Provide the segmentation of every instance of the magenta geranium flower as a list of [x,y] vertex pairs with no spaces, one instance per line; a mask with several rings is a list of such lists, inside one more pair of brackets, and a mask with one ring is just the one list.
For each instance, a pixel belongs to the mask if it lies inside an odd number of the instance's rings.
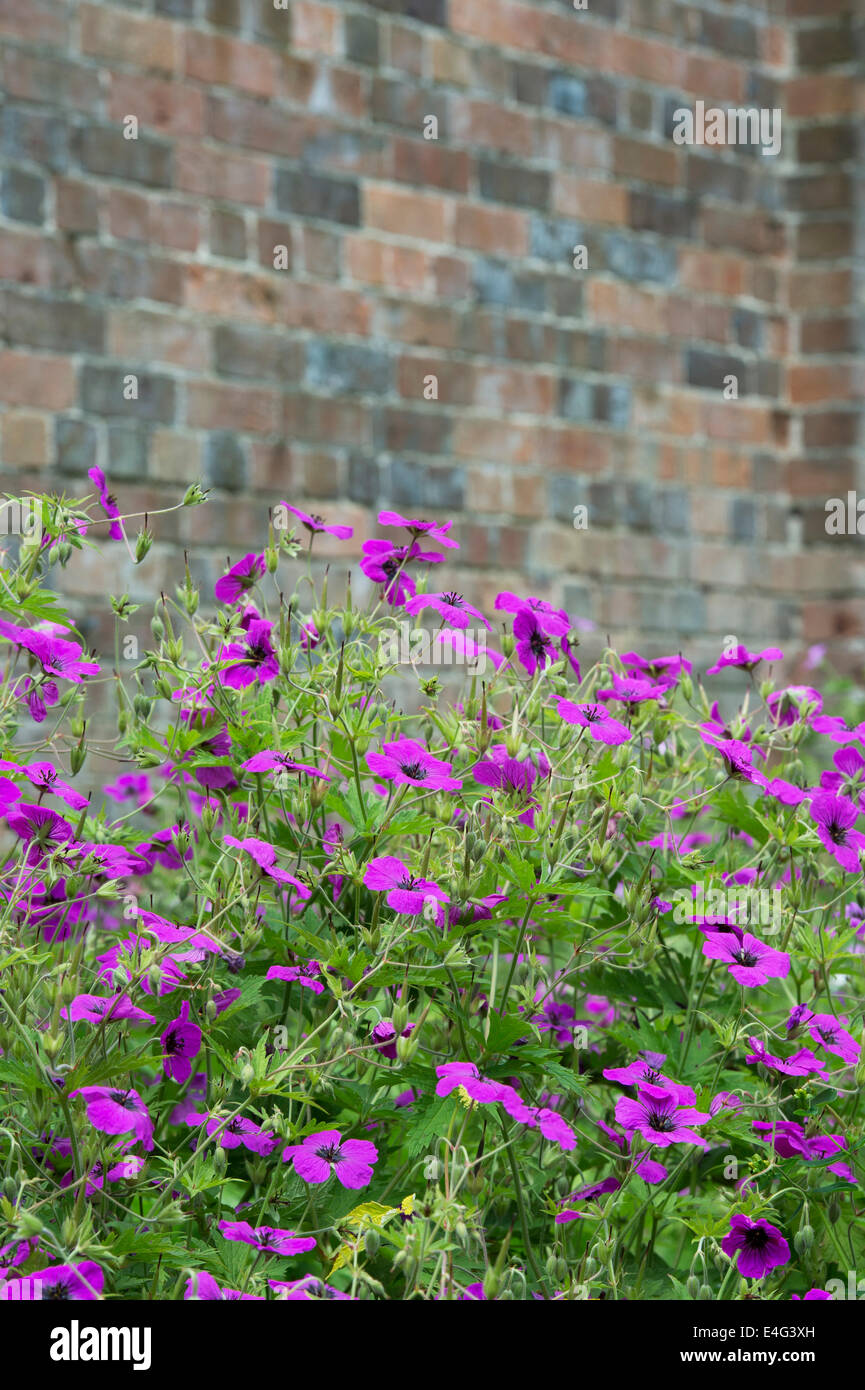
[[328,781],[332,780],[328,774],[313,766],[293,761],[287,754],[276,750],[262,750],[241,764],[241,769],[258,773],[271,770],[284,773],[290,772],[299,773]]
[[392,856],[383,856],[370,860],[367,864],[363,880],[364,886],[374,891],[386,892],[386,901],[396,912],[415,915],[423,911],[427,897],[446,904],[450,899],[435,882],[415,877],[401,860]]
[[660,1064],[666,1059],[660,1054],[648,1054],[623,1067],[604,1069],[602,1073],[605,1079],[624,1085],[653,1085],[671,1093],[683,1104],[694,1104],[696,1098],[693,1089],[670,1078],[660,1070]]
[[856,1065],[861,1052],[861,1046],[844,1026],[848,1020],[843,1016],[839,1018],[829,1014],[822,1013],[809,1016],[804,1022],[813,1040],[825,1049],[837,1056],[847,1065]]
[[865,760],[855,748],[843,748],[834,754],[833,761],[836,771],[825,770],[821,773],[820,784],[823,789],[830,792],[859,806],[860,810],[865,808]]
[[630,675],[642,674],[646,680],[674,685],[682,673],[692,673],[692,663],[679,654],[654,658],[647,660],[634,651],[621,654],[621,660]]
[[729,972],[739,983],[751,987],[765,984],[771,978],[786,978],[790,969],[789,955],[765,944],[749,933],[743,932],[740,940],[735,932],[714,933],[708,931],[701,951],[707,958],[724,962],[728,967]]
[[767,697],[766,703],[774,722],[780,727],[790,726],[802,718],[802,711],[805,706],[810,706],[808,720],[820,715],[823,705],[822,696],[813,688],[805,686],[791,686],[773,693]]
[[288,1145],[282,1152],[283,1162],[293,1161],[296,1173],[307,1183],[316,1184],[326,1182],[333,1173],[344,1188],[359,1189],[369,1185],[373,1176],[373,1166],[379,1155],[374,1143],[366,1140],[343,1139],[339,1131],[327,1130],[306,1137],[300,1145]]
[[155,1017],[138,1008],[125,994],[118,994],[107,998],[91,994],[84,993],[75,996],[69,1004],[61,1009],[61,1015],[74,1022],[83,1020],[95,1023],[100,1023],[106,1020],[130,1020],[156,1023]]
[[547,632],[536,614],[530,610],[525,608],[518,611],[513,622],[513,634],[516,641],[516,654],[527,674],[532,675],[539,669],[543,669],[547,663],[557,659],[558,651],[552,635]]
[[99,1299],[104,1286],[104,1273],[100,1266],[91,1261],[83,1261],[78,1263],[49,1266],[25,1277],[0,1283],[0,1300],[19,1301],[46,1300],[95,1301]]
[[19,802],[7,815],[7,824],[14,834],[29,846],[26,857],[26,863],[32,866],[37,865],[54,852],[72,841],[74,833],[71,824],[48,808],[30,803]]
[[[50,761],[37,762],[24,766],[3,760],[0,764],[0,768],[15,771],[19,774],[25,776],[32,785],[41,795],[50,794],[56,795],[74,810],[79,811],[88,806],[89,798],[85,797],[63,778]],[[18,797],[17,788],[16,793],[12,800]]]
[[124,532],[120,518],[121,514],[115,498],[109,491],[107,481],[103,471],[98,466],[93,466],[88,471],[88,477],[97,486],[100,504],[106,516],[111,522],[108,533],[111,540],[124,540]]
[[374,774],[396,784],[407,784],[429,790],[456,790],[462,788],[462,781],[451,776],[452,764],[435,758],[421,743],[409,738],[401,738],[396,741],[383,744],[383,753],[367,753],[366,763]]
[[753,1065],[760,1064],[779,1074],[794,1077],[800,1077],[825,1071],[825,1063],[821,1062],[811,1050],[803,1047],[786,1059],[780,1058],[769,1053],[761,1041],[755,1037],[749,1037],[748,1042],[753,1050],[745,1059],[747,1063]]
[[265,1301],[264,1296],[245,1293],[232,1289],[220,1288],[213,1276],[205,1271],[198,1271],[191,1275],[187,1281],[184,1296],[184,1301]]
[[762,1278],[772,1269],[788,1262],[790,1257],[789,1246],[778,1229],[762,1218],[756,1220],[741,1214],[731,1216],[731,1229],[721,1242],[722,1250],[731,1257],[738,1254],[737,1269],[744,1278]]
[[246,595],[253,589],[265,572],[266,568],[264,555],[250,552],[229,569],[216,583],[214,591],[216,599],[227,604],[233,604]]
[[598,690],[598,699],[605,701],[617,701],[630,706],[651,700],[656,701],[661,700],[670,687],[668,682],[657,683],[637,677],[624,678],[611,670],[610,677],[612,684],[611,688]]
[[262,1130],[261,1126],[249,1119],[239,1115],[232,1118],[226,1123],[226,1118],[217,1114],[205,1112],[191,1112],[182,1117],[186,1124],[197,1128],[204,1123],[208,1137],[212,1137],[219,1131],[219,1146],[224,1149],[235,1149],[242,1146],[251,1152],[266,1156],[272,1152],[278,1141],[272,1132]]
[[324,985],[319,977],[321,973],[321,967],[318,961],[310,960],[298,965],[287,966],[273,965],[268,968],[265,979],[277,979],[287,983],[292,983],[296,982],[317,994],[324,992]]
[[616,1121],[628,1132],[638,1131],[648,1140],[659,1147],[666,1147],[676,1143],[686,1143],[708,1148],[707,1142],[694,1132],[694,1127],[706,1123],[711,1117],[708,1113],[700,1112],[690,1106],[681,1105],[676,1094],[659,1086],[644,1084],[638,1086],[638,1098],[620,1097],[616,1105]]
[[133,1138],[128,1141],[128,1146],[139,1141],[147,1152],[153,1149],[153,1123],[146,1107],[138,1092],[131,1088],[123,1089],[104,1086],[86,1086],[70,1093],[70,1097],[79,1096],[86,1102],[88,1120],[96,1130],[112,1135],[132,1134]]
[[232,663],[217,672],[217,679],[223,685],[235,689],[244,689],[256,682],[265,684],[275,680],[279,672],[279,664],[270,639],[272,624],[258,617],[249,620],[243,640],[222,645],[217,660]]
[[474,1064],[466,1062],[444,1063],[436,1067],[437,1082],[435,1094],[440,1097],[446,1097],[460,1086],[473,1101],[483,1104],[499,1101],[501,1088],[499,1083],[481,1078],[478,1069]]
[[261,1251],[287,1256],[291,1256],[307,1252],[316,1247],[316,1240],[311,1237],[299,1237],[291,1230],[261,1226],[254,1228],[244,1221],[234,1222],[219,1220],[218,1228],[226,1240],[246,1243]]
[[615,745],[627,742],[632,735],[626,726],[611,716],[603,706],[593,703],[577,704],[566,699],[558,699],[557,704],[557,712],[564,721],[588,729],[593,740]]
[[283,502],[279,505],[299,518],[305,528],[310,532],[311,536],[321,533],[327,533],[339,539],[347,539],[353,536],[353,527],[341,524],[328,524],[323,517],[317,514],[309,514],[292,505]]
[[750,672],[762,661],[778,661],[783,660],[783,653],[780,649],[772,647],[767,648],[758,653],[750,652],[744,645],[738,644],[730,654],[722,653],[715,665],[707,669],[707,675],[715,674],[729,666],[741,667]]
[[283,885],[290,885],[302,899],[309,899],[312,891],[293,875],[276,866],[276,847],[255,837],[247,837],[241,840],[227,834],[223,839],[224,844],[243,851],[251,857],[265,875]]
[[171,1021],[161,1036],[161,1040],[164,1054],[163,1071],[166,1077],[182,1083],[192,1075],[192,1062],[201,1049],[202,1031],[197,1024],[190,1022],[190,1005],[188,1001],[183,1001],[178,1019]]
[[443,546],[447,548],[459,548],[459,544],[447,534],[454,522],[440,523],[428,520],[407,518],[394,511],[384,510],[378,513],[378,523],[381,525],[405,527],[416,537],[423,536],[426,540]]
[[468,628],[473,617],[489,629],[490,625],[481,612],[472,605],[461,595],[453,591],[439,593],[418,594],[408,599],[405,605],[405,611],[412,616],[426,608],[432,608],[439,613],[442,618],[457,628]]
[[865,846],[865,835],[853,828],[860,812],[853,803],[841,797],[826,793],[818,793],[811,801],[811,815],[816,824],[818,835],[824,846],[846,872],[860,872],[860,852]]
[[268,1286],[277,1291],[277,1298],[281,1301],[354,1301],[352,1295],[341,1291],[325,1283],[313,1274],[308,1274],[297,1280],[289,1281],[268,1280]]
[[571,625],[570,617],[564,609],[556,609],[549,601],[533,596],[522,598],[509,591],[502,591],[497,596],[493,605],[496,610],[518,614],[525,609],[533,613],[544,631],[552,637],[563,637],[569,632]]

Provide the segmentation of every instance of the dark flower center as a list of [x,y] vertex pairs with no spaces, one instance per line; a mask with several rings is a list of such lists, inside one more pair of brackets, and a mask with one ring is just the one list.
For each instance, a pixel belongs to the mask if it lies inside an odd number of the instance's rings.
[[532,652],[535,656],[545,656],[547,648],[551,645],[550,639],[539,629],[535,629],[530,638],[529,645]]
[[262,641],[258,641],[253,643],[247,643],[248,660],[255,665],[261,665],[268,659],[271,654],[269,647]]
[[824,1043],[835,1043],[837,1036],[837,1030],[830,1028],[818,1028],[819,1034]]
[[337,1142],[322,1146],[316,1149],[316,1155],[329,1163],[335,1163],[339,1157],[340,1146]]
[[754,952],[743,949],[734,953],[734,958],[740,965],[750,968],[757,964],[758,957]]
[[414,890],[421,881],[412,875],[409,875],[402,879],[397,885],[399,888],[410,891]]
[[660,1079],[660,1072],[652,1068],[647,1068],[644,1074],[644,1078],[649,1084],[654,1084]]
[[402,764],[401,769],[404,775],[417,780],[425,780],[428,774],[427,770],[419,761],[414,763]]
[[55,1283],[42,1292],[42,1297],[46,1299],[55,1300],[67,1300],[71,1299],[70,1286],[68,1282],[62,1280]]
[[126,1109],[132,1110],[136,1109],[134,1100],[129,1092],[121,1091],[113,1091],[110,1098],[117,1104]]
[[464,601],[461,595],[455,592],[452,591],[442,594],[442,601],[454,607],[461,607]]
[[762,1251],[769,1243],[771,1239],[770,1233],[761,1227],[748,1230],[745,1237],[745,1244],[747,1249],[756,1252]]
[[598,722],[602,722],[604,716],[597,706],[587,706],[583,712],[585,718],[589,723]]
[[827,832],[833,843],[840,846],[844,846],[847,842],[847,828],[841,825],[836,821],[832,819],[827,826]]
[[675,1120],[667,1111],[653,1110],[649,1112],[648,1121],[650,1128],[657,1132],[666,1133],[676,1129]]

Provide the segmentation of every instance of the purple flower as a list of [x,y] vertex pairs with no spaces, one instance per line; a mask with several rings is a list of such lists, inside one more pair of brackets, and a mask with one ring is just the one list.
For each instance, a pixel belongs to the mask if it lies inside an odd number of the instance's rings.
[[203,1270],[191,1275],[187,1282],[184,1297],[185,1301],[264,1301],[263,1296],[244,1293],[237,1290],[220,1288],[213,1276]]
[[748,1041],[753,1051],[745,1057],[746,1062],[753,1065],[760,1064],[770,1070],[786,1076],[799,1077],[824,1071],[825,1066],[810,1049],[802,1048],[785,1060],[769,1053],[761,1041],[755,1037],[749,1037]]
[[192,1061],[199,1054],[202,1038],[202,1031],[198,1025],[189,1021],[190,1005],[188,1001],[183,1001],[178,1019],[171,1021],[161,1036],[161,1040],[164,1054],[163,1070],[166,1077],[180,1083],[186,1081],[192,1073]]
[[826,1050],[841,1058],[846,1065],[856,1065],[861,1052],[861,1046],[843,1025],[847,1023],[846,1017],[837,1018],[832,1014],[812,1014],[805,1022],[813,1040]]
[[771,978],[785,978],[790,970],[790,956],[765,944],[747,932],[743,932],[741,942],[735,932],[714,933],[708,931],[701,951],[707,958],[722,961],[728,965],[729,972],[740,984],[751,987],[765,984]]
[[715,674],[729,666],[741,667],[750,672],[762,661],[778,661],[783,660],[783,652],[779,649],[771,647],[765,649],[758,653],[753,653],[739,643],[730,654],[722,653],[715,665],[707,669],[707,675]]
[[124,540],[124,535],[122,523],[119,519],[121,515],[114,496],[110,494],[104,473],[98,466],[93,466],[88,471],[88,477],[96,486],[98,490],[100,503],[106,516],[112,522],[109,531],[109,538],[113,540]]
[[462,1087],[471,1100],[484,1104],[497,1101],[500,1097],[500,1087],[498,1083],[481,1078],[476,1066],[471,1063],[454,1062],[438,1065],[436,1071],[438,1078],[435,1094],[440,1097],[446,1097],[458,1087]]
[[76,1264],[65,1264],[49,1266],[23,1278],[6,1281],[0,1285],[0,1300],[30,1301],[40,1298],[44,1300],[97,1301],[102,1293],[104,1281],[104,1271],[96,1264],[90,1261],[83,1261]]
[[598,699],[605,701],[614,700],[630,706],[650,700],[661,700],[670,687],[668,682],[659,684],[637,677],[622,678],[615,672],[610,672],[612,688],[598,691]]
[[105,1086],[86,1086],[70,1093],[70,1097],[79,1095],[86,1103],[88,1120],[96,1130],[112,1135],[133,1134],[133,1138],[127,1141],[129,1146],[139,1140],[146,1151],[153,1150],[153,1124],[146,1107],[139,1094],[133,1088],[123,1089]]
[[291,1230],[261,1226],[253,1228],[246,1222],[231,1222],[222,1219],[218,1224],[218,1228],[226,1240],[242,1242],[251,1245],[259,1250],[284,1256],[291,1256],[306,1252],[316,1247],[316,1240],[311,1237],[299,1237]]
[[767,697],[766,704],[775,723],[780,727],[790,726],[802,718],[801,710],[807,704],[810,708],[808,719],[819,716],[822,710],[822,698],[818,691],[806,686],[790,686],[783,690],[771,694]]
[[834,754],[833,760],[836,771],[822,771],[820,781],[821,787],[858,805],[861,809],[865,809],[865,761],[856,749],[843,748]]
[[269,1286],[277,1291],[277,1298],[282,1301],[353,1301],[351,1295],[343,1292],[325,1283],[314,1275],[310,1274],[293,1281],[282,1281],[268,1280]]
[[707,1142],[695,1133],[693,1127],[706,1123],[711,1117],[708,1113],[700,1112],[690,1106],[681,1106],[675,1093],[658,1086],[644,1084],[638,1086],[638,1100],[620,1097],[616,1105],[616,1120],[627,1132],[638,1131],[657,1147],[666,1147],[675,1143],[686,1143],[708,1148]]
[[[568,1196],[563,1201],[567,1204],[577,1201],[582,1202],[591,1202],[608,1193],[618,1190],[621,1186],[619,1179],[611,1176],[598,1182],[585,1185]],[[555,1224],[565,1224],[584,1217],[586,1213],[566,1205],[555,1215]]]
[[396,512],[383,509],[378,515],[378,523],[381,525],[406,527],[415,537],[423,536],[426,540],[443,546],[447,548],[459,548],[459,544],[447,534],[453,524],[452,520],[442,524],[434,521],[407,518]]
[[310,532],[311,536],[321,533],[327,533],[339,539],[347,539],[353,536],[353,527],[339,524],[327,524],[322,516],[315,514],[309,514],[292,505],[283,502],[279,505],[299,518],[305,528]]
[[238,1115],[226,1122],[225,1117],[206,1112],[192,1112],[184,1116],[184,1122],[188,1125],[196,1127],[205,1124],[207,1136],[211,1137],[219,1131],[219,1146],[224,1149],[234,1149],[242,1146],[254,1153],[264,1156],[270,1155],[278,1142],[272,1132],[262,1130],[261,1126],[249,1119]]
[[[556,608],[546,600],[532,596],[521,598],[517,595],[508,591],[502,591],[495,598],[494,609],[518,614],[527,609],[534,615],[544,631],[552,637],[563,637],[569,632],[571,625],[570,617],[565,610]],[[516,624],[513,630],[516,634]]]
[[791,1300],[796,1301],[832,1301],[832,1295],[824,1290],[813,1288],[803,1296],[796,1294],[791,1294]]
[[251,552],[230,568],[216,583],[214,591],[216,599],[227,604],[233,604],[246,595],[253,589],[265,572],[266,568],[264,555]]
[[413,596],[405,603],[405,611],[413,616],[425,608],[431,607],[437,611],[445,621],[457,628],[466,628],[470,626],[471,618],[474,617],[489,629],[490,625],[482,613],[455,591],[442,592],[444,593],[420,594]]
[[51,762],[46,761],[33,763],[26,766],[20,766],[14,763],[3,761],[0,766],[7,770],[13,770],[26,777],[37,791],[42,795],[52,793],[56,795],[75,811],[80,811],[89,805],[89,798],[85,797],[61,777]]
[[613,745],[625,743],[630,739],[631,735],[627,727],[611,716],[604,707],[596,704],[576,704],[566,699],[559,699],[557,703],[557,712],[565,722],[587,728],[594,740]]
[[789,1246],[777,1228],[762,1218],[755,1220],[745,1215],[736,1214],[731,1217],[731,1229],[721,1242],[722,1250],[732,1258],[738,1252],[737,1270],[744,1278],[761,1278],[772,1269],[788,1262],[790,1255]]
[[316,960],[310,960],[299,965],[286,966],[274,965],[268,968],[265,979],[278,979],[288,983],[297,982],[302,986],[310,989],[315,995],[324,992],[324,985],[318,977],[321,971],[321,965]]
[[7,825],[22,840],[30,845],[26,857],[26,863],[32,866],[39,864],[58,849],[72,841],[74,832],[70,824],[50,809],[37,805],[21,802],[16,805],[15,809],[7,814]]
[[308,900],[311,896],[311,890],[294,876],[276,866],[276,848],[269,843],[253,837],[247,837],[241,840],[226,834],[223,838],[223,843],[243,851],[251,857],[265,875],[284,885],[289,885],[296,890],[300,898]]
[[83,993],[74,997],[69,1005],[61,1009],[62,1016],[74,1021],[85,1020],[89,1022],[100,1023],[106,1020],[120,1020],[124,1019],[156,1023],[155,1017],[138,1008],[126,995],[120,994],[107,998],[92,994]]
[[250,620],[245,629],[245,638],[239,642],[231,642],[222,646],[218,657],[219,661],[233,663],[217,672],[217,679],[223,685],[235,689],[244,689],[258,681],[261,685],[275,680],[279,673],[279,663],[270,641],[271,623],[257,617]]
[[680,655],[666,656],[646,660],[634,651],[621,654],[621,660],[630,675],[640,672],[649,680],[665,682],[669,685],[675,684],[682,673],[692,673],[692,663]]
[[332,780],[328,774],[315,767],[294,761],[285,753],[275,750],[262,750],[241,764],[241,769],[257,773],[272,770],[283,773],[292,772],[300,773],[328,781]]
[[693,1090],[686,1085],[678,1083],[660,1071],[660,1064],[665,1058],[659,1054],[651,1054],[651,1057],[640,1058],[624,1067],[604,1069],[602,1073],[605,1079],[624,1085],[650,1085],[658,1087],[674,1095],[681,1104],[694,1104],[696,1098]]
[[373,1165],[378,1157],[378,1151],[372,1142],[365,1140],[343,1140],[339,1131],[327,1130],[306,1137],[300,1145],[289,1145],[283,1151],[282,1157],[285,1162],[293,1160],[295,1171],[308,1184],[318,1184],[327,1181],[333,1173],[344,1188],[359,1189],[369,1185],[373,1176]]
[[421,743],[409,738],[402,738],[396,741],[383,744],[383,753],[368,753],[366,760],[371,771],[378,776],[395,783],[421,787],[425,790],[456,790],[462,788],[462,781],[451,776],[452,764],[435,758]]
[[415,915],[423,911],[426,899],[431,898],[443,903],[450,902],[449,897],[434,882],[414,876],[400,859],[392,856],[383,856],[369,861],[366,867],[363,882],[366,887],[374,891],[385,891],[387,904],[396,912]]
[[544,629],[535,613],[528,609],[523,608],[518,611],[513,623],[513,634],[516,641],[516,654],[521,664],[529,675],[533,675],[537,669],[542,669],[557,658],[557,650],[552,636]]
[[865,835],[853,829],[859,813],[855,805],[843,798],[827,793],[818,793],[811,801],[811,814],[817,826],[817,833],[824,846],[846,872],[860,872],[860,850],[865,847]]

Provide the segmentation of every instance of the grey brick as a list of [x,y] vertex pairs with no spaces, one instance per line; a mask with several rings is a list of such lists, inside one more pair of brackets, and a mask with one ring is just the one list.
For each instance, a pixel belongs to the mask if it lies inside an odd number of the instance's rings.
[[37,110],[27,106],[9,105],[2,112],[2,147],[5,154],[13,159],[21,159],[40,164],[55,172],[62,172],[68,167],[69,123],[64,117],[56,113]]
[[393,366],[389,353],[381,348],[331,342],[326,340],[311,340],[306,345],[305,386],[334,394],[385,394],[392,388]]
[[81,165],[91,173],[155,187],[170,187],[172,182],[172,148],[169,143],[142,132],[137,139],[125,139],[120,128],[89,125],[77,132],[73,142],[74,153]]
[[657,529],[664,534],[686,535],[690,528],[690,502],[688,493],[684,489],[674,488],[660,488],[657,493]]
[[615,382],[613,383],[601,383],[596,386],[594,394],[594,418],[620,429],[627,429],[630,423],[632,400],[631,386],[626,382]]
[[230,491],[240,491],[247,486],[247,464],[245,452],[241,442],[235,434],[229,431],[213,431],[206,439],[204,451],[204,465],[206,481],[211,486]]
[[436,26],[444,26],[447,21],[447,0],[366,0],[370,6],[400,16]]
[[288,376],[293,357],[293,344],[286,340],[285,333],[237,324],[226,324],[215,327],[213,336],[214,364],[218,375],[248,379],[284,379]]
[[84,476],[90,468],[98,462],[98,435],[96,426],[91,422],[81,419],[59,415],[55,420],[55,442],[58,468],[60,472]]
[[527,165],[481,156],[478,167],[479,185],[482,198],[523,207],[548,208],[550,199],[550,176],[548,172],[534,169]]
[[634,231],[652,231],[664,236],[690,238],[694,236],[695,222],[697,209],[696,200],[690,197],[681,198],[649,190],[631,190],[629,205],[629,222]]
[[5,169],[0,177],[0,209],[6,218],[33,224],[40,224],[44,221],[45,182],[41,177],[26,171],[15,169]]
[[376,460],[366,455],[352,453],[348,460],[348,480],[347,487],[349,499],[361,505],[373,506],[382,495],[379,465]]
[[744,394],[746,386],[746,365],[743,359],[727,354],[694,348],[686,352],[686,374],[689,385],[722,391],[725,376],[732,375],[737,376],[740,394]]
[[194,19],[196,0],[155,0],[154,7],[156,13],[170,18],[185,19]]
[[148,435],[145,428],[137,424],[110,423],[108,427],[107,462],[106,468],[109,477],[140,481],[147,476]]
[[536,258],[572,266],[575,245],[585,244],[586,230],[578,223],[565,219],[552,219],[534,215],[530,221],[530,255]]
[[578,505],[590,506],[589,481],[586,477],[575,474],[554,474],[549,478],[547,489],[549,510],[552,518],[567,524],[572,524],[574,509]]
[[[175,419],[176,401],[176,387],[173,379],[130,367],[108,367],[86,364],[82,368],[80,386],[81,407],[85,412],[96,415],[170,423]],[[138,382],[138,399],[124,399],[124,377],[135,374]]]
[[450,509],[463,510],[465,501],[465,474],[461,467],[435,467],[398,460],[393,460],[390,467],[390,499],[394,504],[417,505],[433,511],[437,509]]
[[239,213],[225,209],[211,209],[209,223],[209,243],[212,254],[223,257],[243,260],[246,255],[246,229],[244,217]]
[[379,64],[379,27],[377,21],[369,15],[350,14],[345,17],[345,39],[346,57],[352,61],[374,67]]
[[570,421],[583,422],[591,420],[594,414],[594,389],[591,383],[581,378],[561,378],[559,385],[559,414]]
[[355,226],[360,225],[360,199],[358,182],[348,179],[340,179],[314,174],[306,170],[278,169],[275,181],[275,199],[278,210],[299,216],[315,218]]
[[621,515],[620,519],[629,527],[635,530],[656,530],[656,501],[655,492],[649,484],[635,480],[626,480],[624,484]]
[[734,498],[730,504],[730,533],[734,540],[753,540],[756,536],[756,508],[754,500],[750,498]]
[[88,303],[25,293],[9,288],[5,297],[4,333],[10,343],[18,344],[61,352],[85,352],[102,353],[105,340],[105,319],[103,311]]
[[548,101],[550,106],[558,112],[580,117],[587,115],[588,97],[586,83],[581,79],[568,72],[557,72],[552,74],[549,80]]
[[669,285],[674,283],[677,275],[677,254],[675,248],[662,245],[614,231],[604,238],[604,251],[607,268],[624,279],[633,282],[655,282]]

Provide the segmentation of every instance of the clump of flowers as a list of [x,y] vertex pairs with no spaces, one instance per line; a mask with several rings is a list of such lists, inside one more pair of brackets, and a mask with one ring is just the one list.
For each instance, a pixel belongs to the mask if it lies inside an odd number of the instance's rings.
[[[99,539],[144,562],[148,549],[100,469],[90,470],[95,497],[41,500],[42,537],[6,548],[0,572],[0,1074],[5,1096],[0,1138],[0,1298],[119,1299],[264,1301],[565,1299],[822,1298],[850,1261],[862,1171],[863,1018],[865,722],[823,712],[829,693],[775,679],[781,649],[733,643],[701,677],[684,654],[576,655],[590,623],[549,597],[502,590],[486,612],[454,587],[446,572],[460,542],[452,521],[380,512],[376,534],[360,540],[354,598],[333,602],[334,579],[315,551],[353,540],[353,527],[282,501],[207,593],[185,572],[147,615],[124,594],[108,597],[118,639],[112,650],[91,652],[51,577]],[[435,627],[430,659],[466,675],[456,698],[388,645],[395,621]],[[715,677],[747,692],[722,713]],[[145,636],[137,657],[121,660],[126,635]],[[96,691],[113,698],[108,727]]]

